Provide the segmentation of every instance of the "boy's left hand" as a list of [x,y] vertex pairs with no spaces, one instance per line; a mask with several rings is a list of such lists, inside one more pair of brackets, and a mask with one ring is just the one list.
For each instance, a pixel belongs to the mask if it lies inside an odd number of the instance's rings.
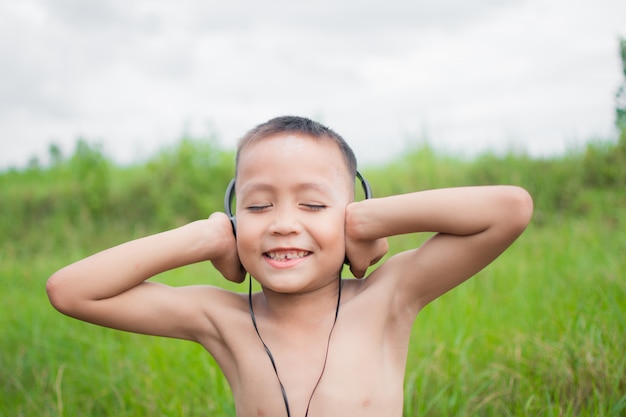
[[358,210],[354,210],[360,203],[352,203],[348,205],[346,213],[346,233],[345,237],[346,245],[346,257],[349,262],[351,272],[357,278],[362,278],[364,277],[368,267],[378,262],[388,251],[388,243],[386,237],[371,239],[364,238],[361,233],[356,230],[362,227],[362,223],[358,219]]
[[386,238],[382,238],[372,241],[352,241],[347,238],[346,241],[346,256],[348,259],[351,272],[357,278],[362,278],[364,277],[368,267],[378,262],[388,251],[388,243]]

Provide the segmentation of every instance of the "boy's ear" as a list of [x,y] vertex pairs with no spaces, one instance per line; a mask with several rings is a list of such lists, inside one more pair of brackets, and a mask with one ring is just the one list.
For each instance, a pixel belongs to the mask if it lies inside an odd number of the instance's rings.
[[233,178],[230,182],[226,190],[224,200],[224,208],[226,213],[230,220],[234,235],[236,236],[236,220],[235,216],[232,211],[232,203],[234,199],[235,193],[235,179]]

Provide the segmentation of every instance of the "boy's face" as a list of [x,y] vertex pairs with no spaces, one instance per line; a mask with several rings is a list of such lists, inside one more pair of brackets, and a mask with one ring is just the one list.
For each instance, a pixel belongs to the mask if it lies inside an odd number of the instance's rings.
[[345,207],[352,200],[354,179],[350,175],[344,159],[338,146],[330,140],[312,138],[300,135],[285,133],[262,139],[245,147],[239,157],[236,191],[237,241],[239,257],[246,270],[267,289],[282,293],[305,292],[315,290],[337,278],[345,255]]

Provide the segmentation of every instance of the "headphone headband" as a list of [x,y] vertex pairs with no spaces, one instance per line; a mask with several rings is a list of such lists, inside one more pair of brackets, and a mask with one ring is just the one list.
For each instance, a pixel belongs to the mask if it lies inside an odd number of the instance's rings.
[[365,199],[371,199],[372,197],[372,193],[371,188],[368,181],[363,177],[361,173],[357,170],[356,173],[356,177],[360,180],[364,194]]

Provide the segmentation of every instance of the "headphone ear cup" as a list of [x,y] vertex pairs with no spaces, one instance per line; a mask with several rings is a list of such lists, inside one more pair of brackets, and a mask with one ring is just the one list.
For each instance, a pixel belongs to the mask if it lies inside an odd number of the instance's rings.
[[[369,182],[363,177],[361,173],[357,170],[356,173],[356,177],[360,182],[363,190],[364,196],[365,199],[369,199],[373,198],[373,196],[371,188]],[[344,264],[349,266],[350,262],[347,256],[345,256],[344,260]]]
[[235,216],[232,211],[232,203],[234,198],[235,192],[235,179],[233,178],[230,182],[226,190],[224,198],[224,209],[226,213],[230,220],[233,232],[236,237],[236,220]]

